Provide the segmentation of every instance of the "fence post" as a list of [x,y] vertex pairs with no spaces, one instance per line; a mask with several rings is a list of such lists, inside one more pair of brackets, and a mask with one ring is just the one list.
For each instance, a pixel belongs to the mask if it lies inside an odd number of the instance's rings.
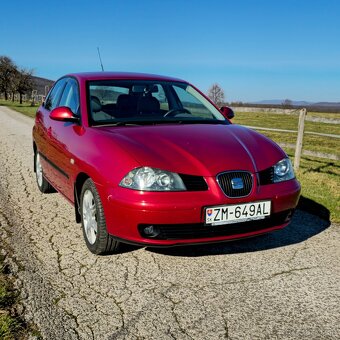
[[300,161],[302,149],[303,140],[304,128],[304,123],[307,112],[306,108],[304,108],[300,110],[298,128],[298,134],[297,138],[295,154],[294,161],[294,170],[298,170],[300,165]]

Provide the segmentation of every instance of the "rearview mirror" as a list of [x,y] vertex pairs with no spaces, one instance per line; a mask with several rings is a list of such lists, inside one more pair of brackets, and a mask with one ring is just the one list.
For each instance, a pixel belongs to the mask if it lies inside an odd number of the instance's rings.
[[74,115],[72,111],[67,107],[64,106],[53,109],[50,113],[50,117],[52,120],[68,122],[78,122],[79,120],[79,118],[75,116]]
[[231,119],[235,116],[234,112],[230,107],[224,106],[220,108],[220,110],[222,114],[225,118]]

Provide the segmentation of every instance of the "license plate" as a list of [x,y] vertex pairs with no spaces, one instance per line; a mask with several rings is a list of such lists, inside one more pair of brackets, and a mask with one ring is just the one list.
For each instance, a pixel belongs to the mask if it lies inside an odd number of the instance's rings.
[[205,223],[208,225],[216,225],[243,222],[254,220],[263,219],[270,216],[271,206],[271,201],[260,201],[256,202],[241,204],[229,205],[213,207],[209,207],[205,209]]

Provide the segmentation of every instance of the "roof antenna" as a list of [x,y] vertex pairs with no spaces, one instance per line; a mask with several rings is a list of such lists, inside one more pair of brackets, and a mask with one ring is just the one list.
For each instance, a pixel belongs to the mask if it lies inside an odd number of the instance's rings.
[[98,54],[101,66],[102,71],[104,71],[104,67],[103,66],[101,57],[99,47],[97,47]]

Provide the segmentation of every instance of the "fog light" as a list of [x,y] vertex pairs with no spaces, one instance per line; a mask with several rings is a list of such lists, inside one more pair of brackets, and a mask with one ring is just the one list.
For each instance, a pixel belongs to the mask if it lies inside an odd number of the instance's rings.
[[143,231],[146,236],[151,237],[155,237],[159,234],[159,230],[158,228],[151,225],[149,226],[144,227]]

